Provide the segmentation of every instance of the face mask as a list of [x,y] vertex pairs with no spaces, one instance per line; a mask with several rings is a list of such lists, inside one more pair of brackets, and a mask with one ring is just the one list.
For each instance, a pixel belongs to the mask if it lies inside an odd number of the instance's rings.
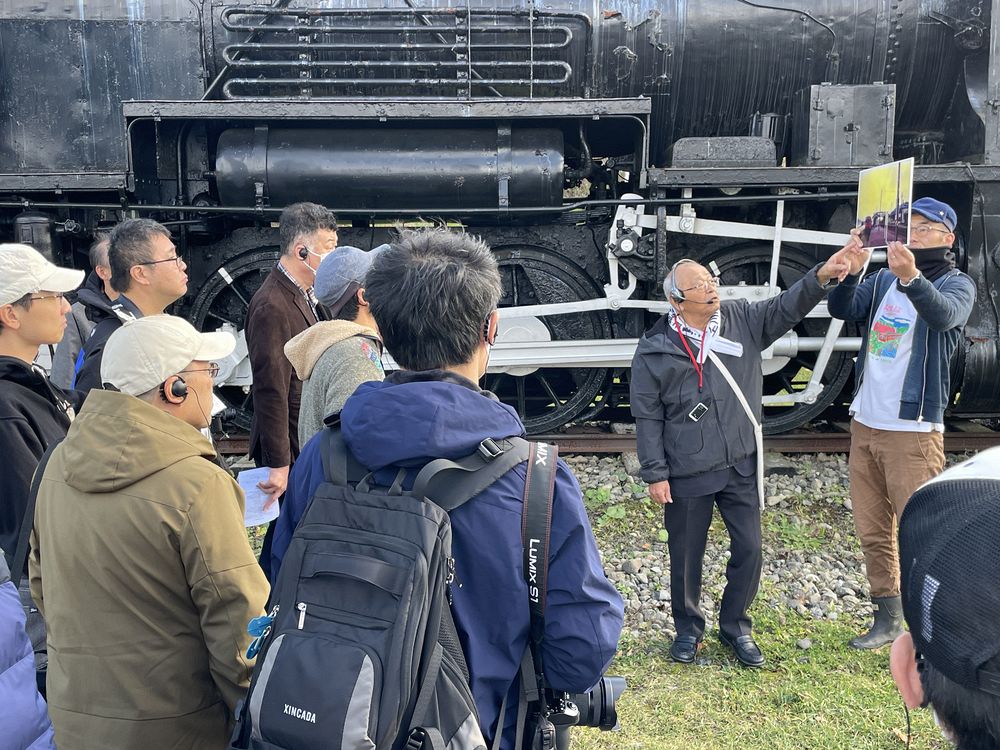
[[955,256],[950,247],[940,247],[936,248],[918,249],[913,251],[916,266],[922,275],[932,281],[942,274],[955,267]]

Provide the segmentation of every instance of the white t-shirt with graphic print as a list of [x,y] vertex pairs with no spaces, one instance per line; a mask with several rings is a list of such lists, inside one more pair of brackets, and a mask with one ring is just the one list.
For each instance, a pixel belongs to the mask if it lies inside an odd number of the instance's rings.
[[943,431],[944,425],[923,421],[898,419],[901,392],[913,348],[913,334],[917,313],[911,301],[893,282],[876,315],[868,336],[865,367],[861,386],[850,407],[850,412],[857,421],[871,428],[892,431],[924,432]]

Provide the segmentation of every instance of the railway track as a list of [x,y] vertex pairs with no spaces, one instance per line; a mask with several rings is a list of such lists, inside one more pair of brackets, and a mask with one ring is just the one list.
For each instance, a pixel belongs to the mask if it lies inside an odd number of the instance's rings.
[[[562,454],[605,454],[631,452],[636,450],[635,434],[618,432],[597,426],[571,428],[561,432],[532,436],[536,440],[557,444]],[[850,437],[848,426],[837,423],[829,431],[801,430],[765,437],[765,450],[781,453],[845,453],[849,451]],[[976,422],[963,420],[949,422],[944,437],[945,452],[973,452],[1000,445],[1000,433]],[[246,436],[230,436],[216,440],[216,444],[223,455],[244,455],[248,449],[248,440]],[[610,427],[621,429],[617,424]]]

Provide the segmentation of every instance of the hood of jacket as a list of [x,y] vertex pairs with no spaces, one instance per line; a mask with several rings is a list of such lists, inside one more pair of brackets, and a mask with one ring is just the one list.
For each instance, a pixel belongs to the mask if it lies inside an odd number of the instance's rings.
[[32,391],[41,397],[49,401],[56,402],[57,393],[54,388],[49,385],[45,377],[41,372],[19,358],[8,356],[0,356],[0,380],[15,384]]
[[334,320],[330,321],[321,321],[311,326],[288,341],[283,348],[286,357],[291,363],[299,379],[304,380],[309,378],[318,360],[332,346],[354,336],[360,335],[365,336],[378,343],[381,351],[381,340],[375,330],[351,321]]
[[341,424],[345,441],[358,461],[373,471],[389,466],[418,466],[433,458],[458,458],[471,454],[485,438],[499,439],[524,435],[524,428],[513,407],[499,402],[493,394],[482,390],[466,379],[445,371],[436,370],[424,372],[401,371],[391,374],[385,381],[363,383],[347,401],[341,413]]
[[113,302],[104,294],[103,280],[92,270],[88,275],[83,285],[77,292],[76,301],[84,306],[86,317],[95,324],[109,317],[113,317],[115,313],[111,310]]
[[70,428],[64,443],[65,469],[64,480],[72,487],[84,493],[100,493],[117,492],[165,468],[191,457],[215,458],[216,453],[210,441],[195,428],[137,398],[111,391],[93,390]]

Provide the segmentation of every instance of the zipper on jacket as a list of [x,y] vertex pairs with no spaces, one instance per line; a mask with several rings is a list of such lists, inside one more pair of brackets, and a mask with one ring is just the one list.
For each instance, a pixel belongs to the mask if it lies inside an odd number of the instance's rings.
[[296,606],[299,613],[297,627],[301,631],[304,627],[305,619],[307,608],[307,604],[304,602],[299,602]]
[[917,422],[919,423],[924,420],[923,409],[928,379],[927,372],[927,366],[929,358],[929,327],[925,323],[925,348],[922,372],[923,378],[921,386],[921,396],[919,404]]

